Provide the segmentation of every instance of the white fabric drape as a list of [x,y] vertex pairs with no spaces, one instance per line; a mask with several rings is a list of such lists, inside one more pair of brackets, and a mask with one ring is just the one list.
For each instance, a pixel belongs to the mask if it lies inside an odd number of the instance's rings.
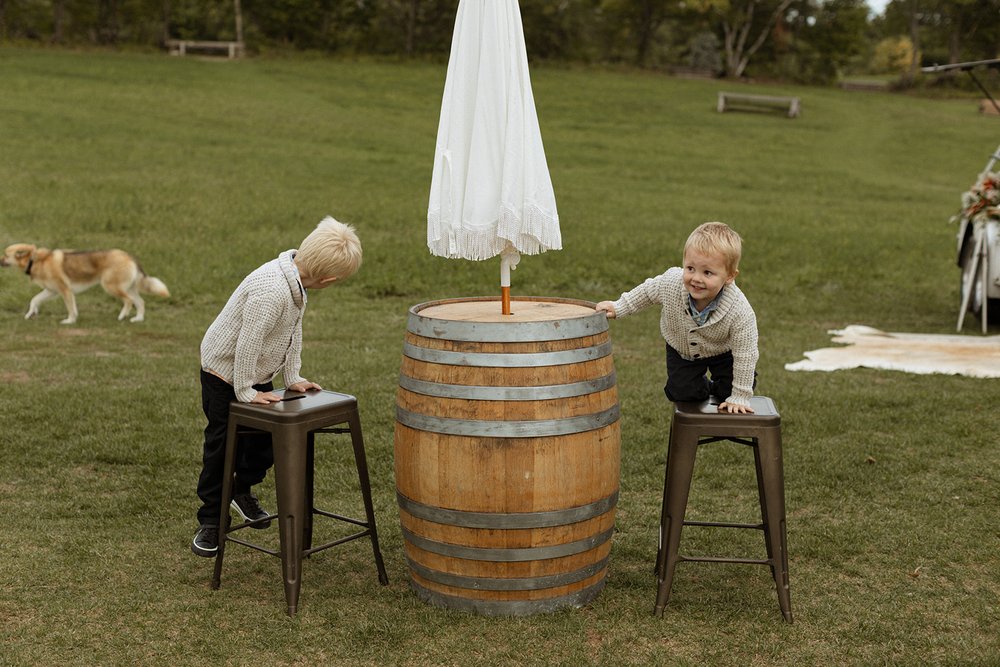
[[518,0],[461,0],[458,8],[440,116],[428,209],[428,247],[434,255],[483,261],[498,254],[509,244],[522,254],[534,254],[562,247],[554,193],[547,165],[530,82]]

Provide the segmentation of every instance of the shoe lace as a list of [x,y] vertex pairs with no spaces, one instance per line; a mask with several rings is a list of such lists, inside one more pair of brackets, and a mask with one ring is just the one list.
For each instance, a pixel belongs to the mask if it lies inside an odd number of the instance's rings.
[[218,527],[213,525],[209,525],[201,528],[200,540],[211,544],[217,543],[218,537]]

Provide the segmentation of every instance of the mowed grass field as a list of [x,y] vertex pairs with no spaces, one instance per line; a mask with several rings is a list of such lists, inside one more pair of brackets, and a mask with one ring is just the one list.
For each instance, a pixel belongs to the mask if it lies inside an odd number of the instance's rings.
[[[953,212],[998,142],[1000,120],[978,115],[975,102],[759,85],[747,92],[800,95],[803,115],[714,112],[716,93],[737,83],[670,79],[655,73],[537,66],[532,71],[535,96],[562,225],[564,250],[523,259],[513,276],[513,293],[603,301],[677,263],[688,231],[705,220],[727,221],[746,239],[740,284],[757,311],[761,335],[758,393],[773,397],[783,416],[793,624],[783,624],[767,568],[682,563],[663,619],[653,617],[655,556],[669,411],[663,396],[663,345],[654,309],[611,325],[622,412],[621,494],[606,589],[586,608],[521,618],[485,618],[429,607],[410,592],[395,499],[392,452],[395,394],[408,308],[433,299],[496,294],[500,264],[437,259],[426,250],[426,209],[445,65],[300,58],[220,62],[155,55],[0,48],[0,246],[17,242],[76,249],[124,248],[171,288],[171,298],[148,297],[146,323],[116,322],[119,305],[98,288],[79,296],[80,321],[66,327],[61,301],[47,302],[35,320],[22,319],[36,288],[15,269],[0,270],[0,664],[9,665],[987,665],[1000,664],[999,393],[995,380],[860,370],[793,374],[783,367],[829,341],[827,330],[858,322],[888,331],[950,333],[959,307]],[[236,546],[228,550],[221,590],[209,589],[212,561],[191,555],[203,423],[198,380],[200,337],[245,274],[297,243],[328,213],[356,226],[365,247],[364,266],[350,281],[311,296],[305,322],[305,377],[359,397],[389,587],[379,587],[368,544],[356,541],[306,561],[299,613],[286,617],[278,561]],[[688,517],[752,519],[757,509],[752,459],[744,448],[716,444],[700,452]],[[317,493],[329,508],[361,515],[349,446],[322,448]],[[755,556],[764,549],[759,536],[704,530],[684,535],[685,552]],[[270,478],[260,496],[273,509]],[[976,337],[979,322],[968,318],[965,333]]]

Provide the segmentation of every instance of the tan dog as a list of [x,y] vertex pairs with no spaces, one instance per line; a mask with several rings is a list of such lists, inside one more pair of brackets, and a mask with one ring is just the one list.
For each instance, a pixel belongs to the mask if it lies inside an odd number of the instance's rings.
[[123,320],[135,305],[136,314],[130,321],[139,322],[144,320],[145,305],[139,291],[167,297],[169,293],[164,283],[156,278],[147,276],[133,257],[119,249],[89,252],[41,248],[28,244],[15,244],[8,247],[0,261],[2,267],[17,266],[44,290],[31,299],[25,319],[36,316],[40,304],[58,295],[62,296],[69,314],[61,323],[74,324],[78,316],[75,295],[99,283],[110,294],[122,300],[124,304],[117,319]]

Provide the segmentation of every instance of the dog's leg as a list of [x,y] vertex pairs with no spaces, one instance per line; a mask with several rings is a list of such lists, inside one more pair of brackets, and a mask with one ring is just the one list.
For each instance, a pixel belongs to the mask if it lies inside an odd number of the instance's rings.
[[140,295],[136,286],[134,286],[129,292],[129,296],[136,308],[136,315],[130,319],[131,322],[140,322],[144,321],[144,314],[145,308],[144,301]]
[[61,321],[61,324],[73,324],[77,321],[78,313],[75,297],[73,290],[67,287],[61,294],[68,312],[68,317]]
[[34,317],[38,314],[40,304],[56,296],[57,292],[50,290],[46,288],[32,298],[29,304],[29,309],[25,316],[25,319],[30,319]]
[[105,285],[105,289],[111,294],[122,300],[123,306],[118,317],[119,321],[125,319],[130,312],[133,305],[136,307],[136,315],[129,320],[132,322],[142,322],[144,319],[144,301],[140,295],[136,284],[133,284],[125,289],[111,285]]
[[115,272],[109,272],[102,277],[101,285],[108,294],[121,300],[123,304],[117,318],[120,321],[125,319],[131,311],[133,304],[132,293],[136,291],[133,287],[123,287]]

